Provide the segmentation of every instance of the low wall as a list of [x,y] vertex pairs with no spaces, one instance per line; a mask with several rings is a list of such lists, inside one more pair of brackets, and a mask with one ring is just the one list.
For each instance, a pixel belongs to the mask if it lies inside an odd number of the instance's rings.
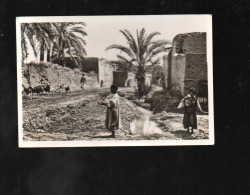
[[[82,73],[79,69],[72,69],[55,64],[51,63],[44,63],[40,64],[36,63],[30,63],[28,64],[23,64],[22,67],[22,84],[26,87],[30,86],[32,87],[37,86],[43,84],[49,84],[51,87],[51,91],[59,91],[60,85],[68,85],[70,86],[70,90],[73,91],[81,90],[80,85],[80,81]],[[83,73],[85,74],[86,82],[85,89],[91,88],[98,87],[97,74],[98,73]]]

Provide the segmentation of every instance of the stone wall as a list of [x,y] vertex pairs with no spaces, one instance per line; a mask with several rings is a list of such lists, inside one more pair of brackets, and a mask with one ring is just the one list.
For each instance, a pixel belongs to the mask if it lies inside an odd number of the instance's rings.
[[115,67],[108,63],[108,61],[104,59],[99,59],[98,64],[98,81],[99,87],[107,87],[109,88],[113,83],[113,71],[115,71]]

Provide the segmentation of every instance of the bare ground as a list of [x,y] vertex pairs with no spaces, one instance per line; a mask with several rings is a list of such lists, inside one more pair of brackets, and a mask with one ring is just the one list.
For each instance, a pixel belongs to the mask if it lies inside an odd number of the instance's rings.
[[[89,140],[111,140],[115,138],[109,138],[110,132],[105,129],[104,124],[106,107],[99,104],[108,94],[108,89],[93,89],[84,91],[65,93],[57,93],[46,95],[23,96],[23,116],[24,120],[23,127],[24,140],[45,141],[49,140],[52,141]],[[178,113],[169,113],[163,112],[153,115],[152,119],[162,131],[161,133],[147,135],[147,136],[140,134],[136,135],[131,133],[130,124],[134,119],[138,119],[142,114],[133,103],[123,97],[120,98],[121,116],[123,127],[116,132],[116,140],[135,140],[176,139],[208,139],[208,115],[198,115],[198,130],[191,134],[185,132],[182,126],[182,119],[183,115]]]

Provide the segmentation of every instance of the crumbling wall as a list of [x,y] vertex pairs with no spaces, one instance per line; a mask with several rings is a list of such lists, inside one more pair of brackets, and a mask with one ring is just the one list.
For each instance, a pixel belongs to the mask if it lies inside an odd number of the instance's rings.
[[107,60],[103,59],[99,59],[98,64],[98,81],[99,87],[110,87],[113,83],[113,71],[115,71],[115,67],[113,65],[109,64]]
[[189,89],[192,88],[196,89],[198,92],[198,82],[201,81],[205,80],[206,81],[208,80],[207,73],[207,61],[206,54],[187,54],[186,57],[186,62],[185,81],[185,87],[183,93],[183,94],[187,94]]
[[195,33],[190,33],[180,34],[176,36],[175,37],[173,41],[174,50],[174,53],[194,53],[198,54],[202,53],[206,53],[206,33],[202,32],[193,32]]
[[207,70],[206,47],[206,33],[198,32],[192,33],[180,34],[174,37],[171,52],[163,59],[164,65],[164,73],[165,87],[168,89],[172,89],[180,91],[183,96],[185,95],[190,87],[193,87],[197,89],[198,83],[201,80],[207,80]]
[[[49,84],[51,87],[51,91],[59,91],[60,89],[60,85],[68,85],[70,86],[70,90],[73,91],[81,90],[80,85],[80,79],[83,72],[82,72],[78,69],[71,69],[67,67],[63,67],[59,65],[51,63],[41,63],[43,64],[35,63],[30,63],[28,64],[23,64],[22,67],[22,84],[26,87],[30,86],[32,87],[37,86],[43,84]],[[97,73],[83,73],[85,74],[86,82],[85,89],[90,88],[97,87],[98,85],[97,77]]]

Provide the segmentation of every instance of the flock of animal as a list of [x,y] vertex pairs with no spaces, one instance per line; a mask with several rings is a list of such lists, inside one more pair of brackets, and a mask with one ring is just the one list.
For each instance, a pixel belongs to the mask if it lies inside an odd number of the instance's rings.
[[[22,84],[23,88],[23,94],[30,95],[28,94],[34,95],[32,94],[36,94],[38,95],[43,93],[47,93],[47,94],[51,92],[51,86],[48,84],[42,84],[44,85],[33,86],[35,87],[28,86],[30,87],[26,87],[23,85]],[[65,91],[66,93],[70,91],[70,87],[69,85],[65,85],[63,84],[59,86],[59,90],[61,91]]]

